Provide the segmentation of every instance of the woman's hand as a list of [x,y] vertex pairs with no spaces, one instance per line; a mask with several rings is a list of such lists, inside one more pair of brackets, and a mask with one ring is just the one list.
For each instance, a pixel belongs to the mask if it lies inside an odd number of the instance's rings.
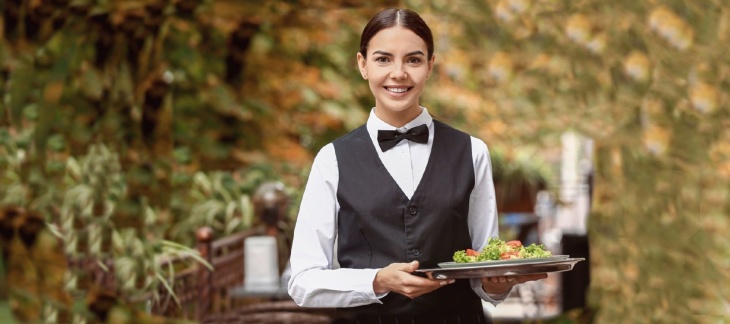
[[454,280],[434,280],[412,275],[411,273],[420,267],[418,261],[414,261],[410,263],[393,263],[378,271],[373,282],[373,287],[376,294],[380,294],[388,292],[395,292],[412,299],[435,290],[441,287],[454,282]]
[[528,275],[516,276],[511,276],[507,277],[503,276],[497,277],[485,277],[481,278],[482,288],[485,292],[497,295],[506,293],[509,290],[515,285],[530,281],[533,281],[547,278],[547,273],[543,273],[541,274]]

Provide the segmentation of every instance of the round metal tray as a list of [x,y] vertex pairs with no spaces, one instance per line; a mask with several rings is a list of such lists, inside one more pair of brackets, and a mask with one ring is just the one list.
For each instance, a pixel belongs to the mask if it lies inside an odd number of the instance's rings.
[[477,265],[470,267],[417,269],[416,272],[425,274],[428,278],[435,279],[457,279],[486,277],[505,276],[513,276],[534,274],[556,272],[570,271],[577,262],[584,261],[584,258],[569,258],[565,259],[547,262],[543,261],[539,261],[532,263],[518,263],[512,264],[506,263],[491,265]]

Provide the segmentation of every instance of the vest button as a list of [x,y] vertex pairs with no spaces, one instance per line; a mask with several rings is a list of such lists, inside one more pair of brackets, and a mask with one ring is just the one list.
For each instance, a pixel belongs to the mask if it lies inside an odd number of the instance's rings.
[[411,250],[411,253],[415,256],[419,256],[420,254],[420,250],[416,248],[415,248]]
[[418,213],[418,209],[415,207],[412,206],[408,208],[410,209],[408,210],[411,215],[416,215]]

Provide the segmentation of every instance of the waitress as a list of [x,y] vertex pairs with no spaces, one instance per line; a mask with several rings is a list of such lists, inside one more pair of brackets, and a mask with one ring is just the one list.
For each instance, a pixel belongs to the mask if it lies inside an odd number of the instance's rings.
[[417,13],[404,9],[386,9],[375,15],[364,28],[357,57],[360,74],[368,83],[376,102],[366,124],[322,148],[315,158],[304,193],[294,233],[291,256],[291,277],[288,287],[289,294],[298,305],[306,307],[335,307],[341,322],[364,323],[486,323],[481,300],[497,304],[507,296],[515,284],[545,278],[546,274],[515,277],[499,277],[463,280],[430,280],[413,272],[420,267],[434,267],[440,262],[450,261],[455,251],[470,248],[481,250],[491,237],[498,237],[498,221],[488,148],[484,142],[434,119],[418,102],[435,63],[433,37],[430,29]]

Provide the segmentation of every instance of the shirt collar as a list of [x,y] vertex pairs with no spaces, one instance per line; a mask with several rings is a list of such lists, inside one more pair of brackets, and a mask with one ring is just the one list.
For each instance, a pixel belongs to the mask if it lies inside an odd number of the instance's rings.
[[432,127],[433,122],[432,118],[425,107],[421,107],[422,111],[418,116],[400,128],[397,128],[387,123],[376,116],[374,107],[371,111],[366,125],[369,134],[372,139],[377,139],[378,130],[396,130],[405,131],[411,128],[424,124],[426,124],[429,129]]

